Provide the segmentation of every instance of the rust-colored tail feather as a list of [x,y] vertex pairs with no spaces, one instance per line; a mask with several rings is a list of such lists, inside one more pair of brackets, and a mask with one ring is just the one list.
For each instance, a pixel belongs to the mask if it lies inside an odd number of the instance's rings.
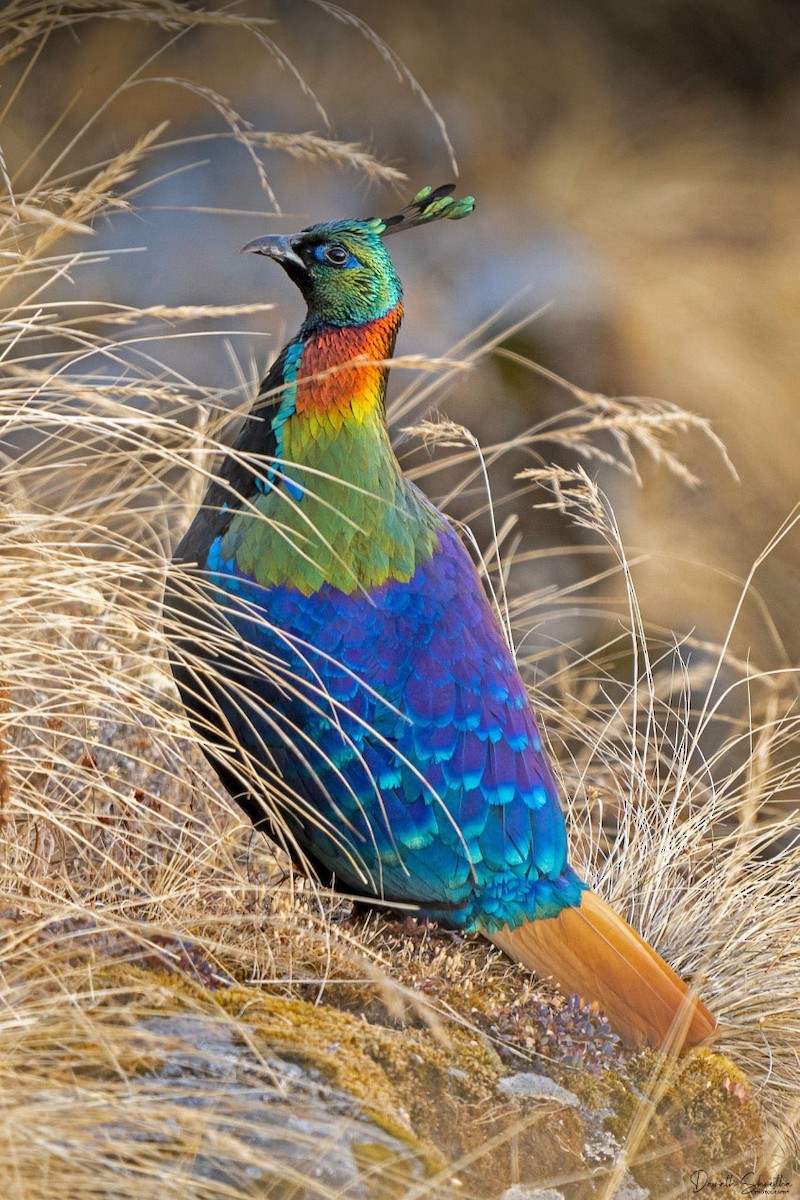
[[515,929],[505,929],[488,936],[506,954],[543,977],[552,976],[567,994],[577,993],[588,1001],[596,1001],[626,1046],[692,1046],[715,1038],[717,1031],[716,1021],[699,998],[643,939],[593,891],[583,891],[580,906],[566,908],[556,917],[531,921]]

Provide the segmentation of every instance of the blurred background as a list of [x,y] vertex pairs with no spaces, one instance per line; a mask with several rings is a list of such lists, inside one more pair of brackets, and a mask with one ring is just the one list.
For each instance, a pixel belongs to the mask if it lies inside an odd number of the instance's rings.
[[[175,26],[174,42],[158,27],[102,19],[115,5],[84,6],[86,20],[70,29],[54,27],[38,47],[36,69],[4,123],[4,158],[30,180],[65,150],[61,173],[102,162],[164,119],[170,128],[134,183],[133,206],[99,222],[90,248],[126,250],[57,285],[71,302],[86,296],[142,306],[275,302],[275,311],[199,325],[198,335],[131,347],[131,362],[151,353],[160,371],[221,392],[223,402],[233,407],[303,314],[299,296],[272,263],[237,256],[241,243],[255,236],[340,216],[387,215],[420,186],[454,179],[450,139],[461,191],[475,194],[478,208],[469,221],[420,231],[390,244],[407,292],[400,352],[442,355],[481,325],[486,337],[533,316],[505,337],[504,346],[591,392],[660,397],[708,419],[729,450],[738,481],[707,437],[676,432],[675,448],[701,480],[694,489],[639,457],[643,487],[610,468],[588,464],[614,504],[647,621],[660,628],[723,638],[747,571],[797,501],[800,433],[800,9],[788,0],[494,0],[349,1],[345,9],[312,0],[266,0],[233,7],[264,22],[253,31]],[[491,446],[573,406],[573,396],[506,357],[488,356],[428,401]],[[509,450],[491,467],[500,520],[515,510],[523,548],[566,545],[577,551],[522,562],[513,586],[526,592],[578,585],[589,567],[579,548],[586,535],[559,513],[538,509],[513,476],[536,463],[529,450]],[[800,531],[790,535],[760,567],[737,626],[734,647],[764,669],[797,661]],[[260,152],[271,197],[246,147],[229,134],[236,122],[286,135],[313,131],[363,145],[408,177],[408,185],[374,181],[336,160],[294,158],[278,147]],[[30,46],[4,65],[7,98],[31,67]],[[477,492],[459,497],[452,510],[463,517],[478,506]],[[554,445],[551,458],[574,466],[574,453]],[[449,489],[433,475],[425,484],[438,497]],[[395,396],[409,383],[405,373],[391,384]]]

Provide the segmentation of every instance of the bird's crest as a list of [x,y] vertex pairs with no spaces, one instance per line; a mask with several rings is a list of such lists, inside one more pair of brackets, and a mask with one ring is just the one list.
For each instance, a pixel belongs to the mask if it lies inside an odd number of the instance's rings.
[[456,220],[467,216],[474,210],[475,200],[471,195],[456,200],[451,196],[455,189],[455,184],[446,184],[433,190],[429,185],[420,190],[406,206],[398,213],[385,218],[370,218],[366,223],[371,225],[375,233],[385,236],[444,218]]

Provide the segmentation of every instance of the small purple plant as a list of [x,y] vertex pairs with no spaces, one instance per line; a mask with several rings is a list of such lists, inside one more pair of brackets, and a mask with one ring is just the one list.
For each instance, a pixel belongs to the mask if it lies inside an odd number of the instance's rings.
[[513,1047],[521,1046],[557,1065],[597,1073],[622,1064],[620,1040],[596,1005],[583,1002],[577,994],[572,994],[563,1005],[553,1004],[529,995],[502,1010],[493,1031],[504,1046],[499,1049],[503,1058],[515,1057]]

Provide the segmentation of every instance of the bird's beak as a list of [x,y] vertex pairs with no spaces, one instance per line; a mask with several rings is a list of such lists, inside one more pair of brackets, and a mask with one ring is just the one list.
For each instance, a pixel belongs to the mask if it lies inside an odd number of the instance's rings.
[[284,265],[291,265],[305,270],[305,264],[292,246],[292,240],[290,236],[275,234],[260,237],[246,243],[241,249],[241,253],[250,252],[267,256]]

